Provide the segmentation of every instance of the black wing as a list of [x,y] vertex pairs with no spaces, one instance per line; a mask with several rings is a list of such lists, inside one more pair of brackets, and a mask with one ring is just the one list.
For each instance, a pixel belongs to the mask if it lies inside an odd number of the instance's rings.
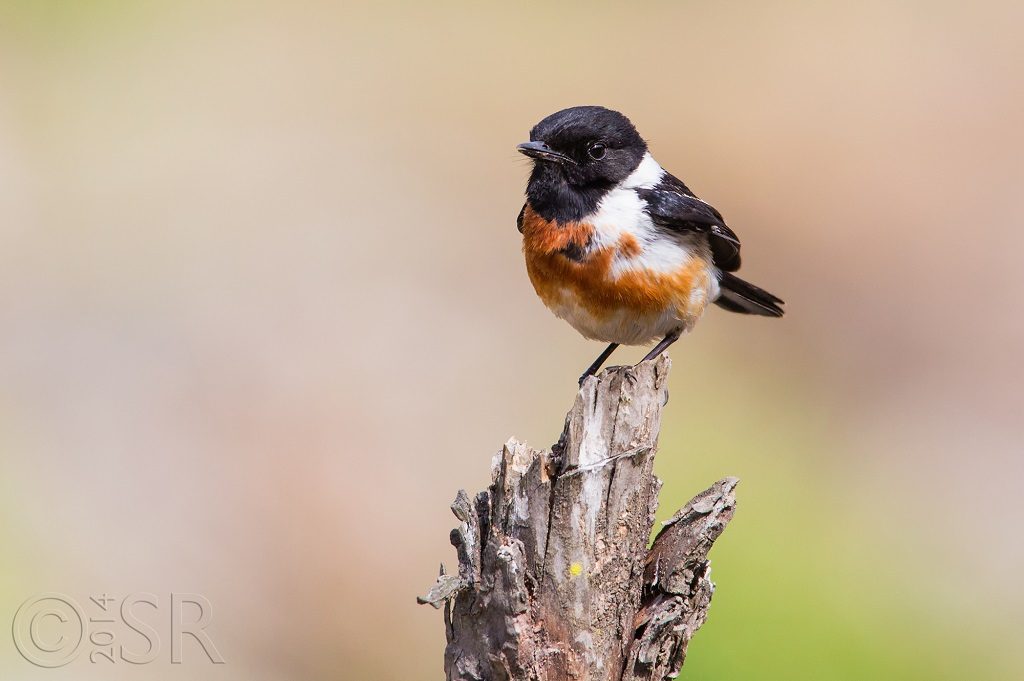
[[682,181],[667,173],[661,182],[653,188],[636,190],[638,195],[647,203],[649,213],[655,224],[673,231],[703,233],[708,235],[715,266],[726,272],[736,271],[740,266],[740,241],[727,225],[719,212],[709,204],[697,198]]

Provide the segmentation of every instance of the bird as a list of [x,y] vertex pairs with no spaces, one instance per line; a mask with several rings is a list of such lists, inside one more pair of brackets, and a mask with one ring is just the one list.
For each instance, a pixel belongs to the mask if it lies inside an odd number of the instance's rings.
[[609,344],[579,379],[580,385],[599,370],[619,345],[645,345],[658,341],[641,362],[655,358],[696,325],[710,303],[731,312],[782,318],[784,300],[734,275],[740,267],[740,241],[719,212],[658,163],[631,121],[622,113],[600,106],[577,106],[555,112],[540,121],[530,130],[529,141],[518,145],[517,150],[533,160],[524,204],[517,218],[529,279],[543,304],[586,338]]

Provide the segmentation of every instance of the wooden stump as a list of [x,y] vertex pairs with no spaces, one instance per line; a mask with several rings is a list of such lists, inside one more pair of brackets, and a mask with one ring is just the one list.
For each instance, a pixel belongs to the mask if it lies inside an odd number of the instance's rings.
[[647,548],[661,484],[652,471],[671,360],[665,355],[635,367],[615,367],[585,381],[566,420],[563,436],[550,452],[537,450],[511,439],[492,462],[492,486],[472,499],[461,490],[451,508],[461,524],[450,535],[459,557],[459,574],[442,574],[421,602],[444,608],[447,637],[445,667],[448,680],[585,680],[664,679],[676,675],[683,662],[690,638],[704,622],[713,590],[706,554],[734,513],[736,478],[723,479],[685,505],[661,530],[651,548]]

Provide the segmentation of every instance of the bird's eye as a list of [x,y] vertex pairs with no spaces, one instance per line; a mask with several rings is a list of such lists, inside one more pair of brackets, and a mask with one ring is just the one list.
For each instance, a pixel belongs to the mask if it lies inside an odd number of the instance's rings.
[[591,158],[595,160],[600,160],[606,155],[606,147],[603,143],[595,142],[588,147],[588,153]]

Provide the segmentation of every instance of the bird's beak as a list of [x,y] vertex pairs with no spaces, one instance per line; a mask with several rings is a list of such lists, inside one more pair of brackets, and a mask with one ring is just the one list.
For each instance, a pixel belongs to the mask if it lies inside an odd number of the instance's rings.
[[575,160],[564,154],[552,150],[546,143],[539,141],[532,141],[517,145],[517,150],[525,155],[535,159],[564,163],[575,164]]

